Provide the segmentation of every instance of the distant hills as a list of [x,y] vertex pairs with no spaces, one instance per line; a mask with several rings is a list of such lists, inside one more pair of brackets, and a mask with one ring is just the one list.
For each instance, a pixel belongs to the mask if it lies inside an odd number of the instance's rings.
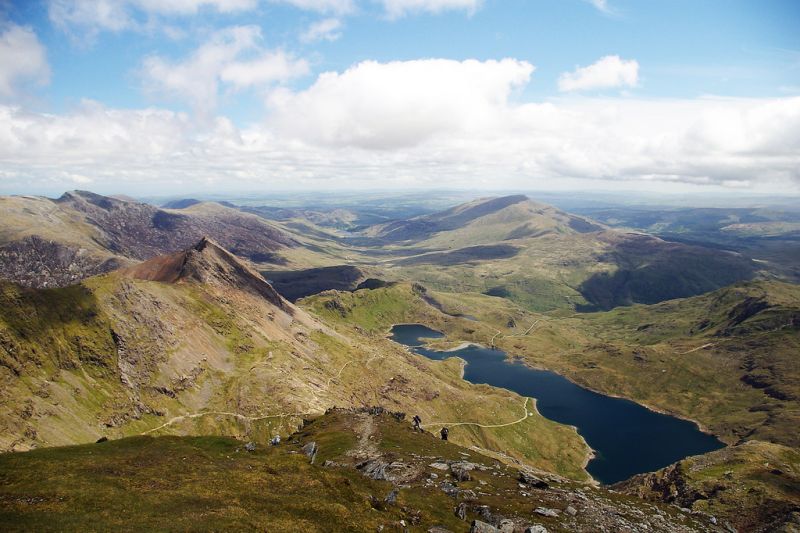
[[421,281],[443,290],[454,288],[503,296],[531,309],[544,310],[569,307],[583,311],[604,310],[635,303],[651,303],[699,294],[756,276],[758,265],[737,253],[667,241],[649,235],[615,230],[586,218],[569,214],[550,206],[534,202],[522,195],[477,200],[439,213],[374,226],[362,232],[376,241],[358,243],[373,248],[388,247],[407,256],[390,262],[389,271],[399,276]]
[[[279,212],[188,200],[172,201],[173,210],[76,190],[56,200],[31,197],[4,197],[0,203],[9,216],[0,236],[0,272],[4,278],[34,287],[62,286],[138,261],[189,247],[206,234],[228,249],[271,273],[280,286],[281,271],[323,267],[368,269],[371,277],[397,281],[421,281],[436,289],[454,288],[503,296],[536,311],[564,308],[592,311],[639,303],[651,303],[698,294],[756,276],[761,266],[734,252],[662,240],[648,235],[614,230],[586,218],[570,214],[519,195],[475,200],[437,213],[370,226],[358,232],[341,234],[336,228],[354,215],[338,210],[304,219],[305,210]],[[308,270],[308,276],[317,280],[307,285],[321,290],[344,287],[330,275],[341,270]],[[290,293],[290,297],[309,295],[308,289]]]
[[259,263],[276,264],[285,263],[279,252],[298,245],[291,237],[261,218],[215,204],[195,204],[179,211],[158,208],[147,204],[103,196],[84,191],[73,191],[55,200],[38,197],[0,197],[0,209],[4,214],[0,240],[0,276],[32,287],[55,287],[69,285],[90,276],[141,260],[189,247],[205,235],[210,235],[238,255]]
[[[289,446],[262,454],[292,471],[267,474],[271,483],[290,485],[304,498],[301,510],[337,508],[331,491],[302,492],[313,484],[340,483],[349,496],[367,505],[354,521],[379,524],[385,516],[419,519],[461,525],[460,514],[502,525],[498,512],[513,516],[518,525],[531,523],[530,498],[547,507],[537,520],[554,530],[638,525],[647,512],[662,513],[648,523],[656,530],[741,528],[756,531],[789,525],[796,515],[800,410],[800,287],[781,280],[794,264],[759,261],[719,243],[697,245],[612,227],[517,195],[476,200],[437,212],[354,228],[361,215],[347,210],[265,209],[186,200],[163,207],[76,190],[56,200],[34,197],[0,197],[0,333],[0,451],[20,451],[70,444],[86,444],[1,460],[13,470],[13,489],[0,489],[0,524],[23,492],[49,498],[62,478],[32,490],[21,472],[41,472],[56,459],[83,473],[88,493],[96,494],[115,471],[109,464],[156,452],[160,458],[204,457],[202,477],[175,473],[188,483],[222,483],[223,453],[236,458],[238,467],[249,471],[250,441],[260,452],[275,435],[291,438]],[[586,487],[589,448],[575,429],[543,418],[528,400],[504,389],[466,383],[460,359],[436,361],[415,355],[386,337],[390,326],[400,323],[422,323],[445,334],[431,346],[446,350],[466,341],[500,348],[520,362],[557,372],[585,387],[696,421],[730,446],[724,450],[684,460],[658,472],[638,476],[608,491]],[[554,486],[530,485],[515,472],[464,480],[447,462],[442,480],[429,475],[435,454],[534,468]],[[389,487],[361,479],[361,471],[383,475],[401,461],[416,473],[400,486],[400,510],[366,492]],[[419,415],[432,427],[451,425],[451,441],[470,449],[462,453],[414,432],[375,406]],[[133,492],[157,479],[153,469],[125,474]],[[466,505],[443,511],[427,504],[450,501],[451,485]],[[308,466],[303,449],[313,441],[325,463]],[[108,508],[129,505],[128,492],[108,493]],[[85,457],[94,457],[108,468],[86,475]],[[94,440],[123,438],[95,457]],[[224,486],[237,499],[244,490],[238,480]],[[37,524],[39,514],[20,511],[15,517]],[[203,504],[228,522],[230,509]],[[146,439],[159,435],[204,435],[200,438]],[[156,470],[171,473],[183,460]]]

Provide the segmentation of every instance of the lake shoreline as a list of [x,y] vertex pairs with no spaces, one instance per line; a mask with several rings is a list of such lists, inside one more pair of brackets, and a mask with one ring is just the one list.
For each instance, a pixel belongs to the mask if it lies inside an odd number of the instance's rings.
[[[525,397],[534,399],[534,408],[539,416],[572,428],[583,442],[587,452],[582,465],[592,482],[598,483],[597,475],[604,480],[601,484],[612,484],[637,474],[653,471],[688,457],[723,448],[730,445],[697,421],[666,410],[644,404],[618,394],[610,394],[578,382],[562,372],[534,364],[522,357],[513,355],[498,347],[489,348],[473,341],[457,343],[446,339],[445,334],[419,323],[390,325],[387,335],[393,341],[403,345],[412,353],[434,360],[444,360],[454,357],[461,361],[461,378],[473,384],[483,383]],[[647,447],[630,451],[636,459],[631,463],[625,462],[627,450],[636,444],[622,443],[613,428],[604,426],[606,419],[629,432],[633,430],[634,439],[651,439]],[[455,353],[470,348],[487,351],[485,355],[478,353]],[[466,380],[467,365],[477,364]],[[405,339],[396,335],[397,327],[408,335]],[[521,373],[513,367],[527,368],[531,374]],[[666,431],[675,436],[666,440],[661,436]],[[595,458],[599,461],[592,469],[593,475],[588,469]],[[546,414],[541,411],[539,401],[544,401]],[[601,449],[590,445],[587,436]],[[411,328],[422,328],[418,332]]]

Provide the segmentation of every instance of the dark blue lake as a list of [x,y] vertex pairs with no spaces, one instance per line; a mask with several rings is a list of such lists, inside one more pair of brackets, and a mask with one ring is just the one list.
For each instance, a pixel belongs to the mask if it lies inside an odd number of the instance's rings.
[[442,338],[443,334],[421,325],[394,325],[391,336],[394,341],[410,347],[417,353],[438,361],[456,356],[466,360],[464,379],[473,383],[481,383],[508,389],[523,396],[536,398],[538,411],[544,416],[557,422],[575,426],[597,455],[587,466],[587,471],[597,480],[605,484],[615,483],[637,474],[656,470],[691,455],[702,454],[725,446],[716,437],[701,432],[694,423],[651,411],[631,401],[602,395],[581,387],[554,372],[532,369],[520,363],[507,360],[503,351],[472,346],[454,351],[442,352],[421,347],[425,339]]

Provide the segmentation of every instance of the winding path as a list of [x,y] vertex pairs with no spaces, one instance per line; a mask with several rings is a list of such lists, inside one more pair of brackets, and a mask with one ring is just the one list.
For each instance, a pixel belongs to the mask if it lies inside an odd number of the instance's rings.
[[354,362],[353,360],[350,360],[343,365],[335,376],[328,378],[326,385],[326,387],[329,387],[331,383],[334,379],[338,379],[340,378],[342,373],[347,366]]
[[205,416],[227,416],[236,418],[242,420],[254,421],[272,418],[295,417],[306,416],[319,413],[283,413],[268,415],[248,416],[237,413],[220,411],[204,411],[202,412],[176,416],[172,418],[163,424],[140,433],[140,435],[146,435],[164,428],[181,421],[189,419],[199,418]]
[[522,422],[534,414],[528,410],[527,406],[531,398],[525,398],[524,405],[523,403],[524,415],[519,419],[511,422],[500,424],[483,424],[475,422],[433,422],[425,424],[421,424],[421,427],[442,426],[453,427],[467,425],[475,426],[483,428],[499,428],[514,425]]
[[501,331],[497,330],[496,329],[497,333],[490,339],[490,345],[494,350],[495,346],[495,339],[499,336],[503,336],[500,338],[507,338],[524,337],[528,335],[533,329],[542,319],[536,319],[531,325],[525,332],[521,334],[507,335],[503,335]]
[[703,345],[687,351],[679,353],[678,355],[684,355],[688,354],[707,348],[715,346],[718,343],[708,343]]

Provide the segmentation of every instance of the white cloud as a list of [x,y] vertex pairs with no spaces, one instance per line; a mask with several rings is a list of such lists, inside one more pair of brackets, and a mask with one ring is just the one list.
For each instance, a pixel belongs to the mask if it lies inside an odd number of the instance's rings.
[[331,41],[335,41],[341,37],[342,22],[337,18],[328,18],[312,23],[300,36],[301,41],[308,43],[324,40]]
[[386,63],[363,62],[345,71],[322,74],[307,91],[274,91],[269,100],[271,114],[266,122],[243,129],[223,118],[197,123],[187,115],[158,109],[114,110],[89,102],[71,113],[55,115],[26,112],[16,107],[0,106],[0,189],[30,191],[35,188],[73,188],[77,175],[90,180],[97,190],[166,190],[290,188],[407,187],[456,187],[535,188],[577,179],[649,183],[697,184],[791,191],[800,191],[800,97],[749,99],[737,98],[659,99],[567,97],[545,102],[519,102],[512,94],[529,80],[533,66],[511,59],[502,61],[464,61],[432,60]]
[[252,60],[232,62],[223,66],[219,74],[221,80],[239,89],[265,85],[275,82],[283,82],[296,77],[307,75],[310,71],[307,61],[300,59],[296,59],[281,50],[264,52],[260,57]]
[[290,5],[303,10],[321,13],[328,13],[347,14],[355,11],[356,7],[355,0],[268,0],[274,3],[280,3]]
[[31,82],[38,84],[46,84],[49,80],[50,71],[47,60],[45,48],[39,41],[33,29],[12,24],[4,28],[0,27],[0,99],[12,99],[18,96],[18,91],[20,84]]
[[383,63],[369,61],[358,64],[342,73],[329,72],[321,74],[315,83],[305,91],[294,93],[284,89],[272,93],[268,103],[274,123],[290,134],[332,145],[351,145],[389,149],[417,144],[438,132],[464,128],[480,127],[504,111],[510,91],[526,83],[534,69],[529,63],[510,59],[481,62],[475,60],[459,61],[438,59]]
[[577,67],[572,73],[563,73],[558,80],[559,90],[564,92],[637,86],[639,65],[636,60],[624,60],[615,54],[603,57],[593,64],[586,67]]
[[472,14],[480,7],[482,0],[377,0],[383,5],[388,16],[392,18],[398,18],[409,14],[422,12],[433,13],[439,13],[452,10],[462,10]]
[[[126,30],[145,30],[154,28],[154,16],[182,16],[195,15],[202,9],[212,9],[222,13],[230,13],[254,10],[258,5],[258,0],[82,0],[48,0],[48,16],[54,24],[78,39],[91,41],[99,31],[119,32]],[[175,31],[171,26],[166,26],[166,31]]]
[[307,62],[293,57],[280,50],[267,51],[260,47],[261,31],[258,26],[234,26],[215,32],[208,41],[197,49],[185,60],[174,62],[159,56],[150,56],[145,59],[140,70],[146,88],[149,92],[188,101],[194,109],[207,116],[216,108],[221,83],[235,90],[250,88],[288,81],[292,78],[307,74],[309,70]]
[[175,14],[187,15],[188,14],[196,14],[201,8],[212,8],[221,13],[227,13],[247,11],[255,9],[258,4],[258,0],[171,0],[167,1],[161,0],[127,0],[136,4],[139,8],[145,11],[154,13]]
[[608,14],[612,13],[612,10],[608,3],[608,0],[585,0],[594,6],[595,8],[604,13]]
[[[154,17],[187,16],[195,15],[205,9],[212,10],[222,13],[238,13],[252,11],[259,7],[260,0],[47,0],[48,14],[51,21],[64,30],[75,33],[75,36],[86,38],[83,32],[89,31],[88,37],[92,38],[100,31],[118,32],[125,30],[140,30],[153,29]],[[328,12],[344,14],[354,11],[355,7],[354,0],[268,0],[269,2],[290,5],[299,9],[324,13]]]

